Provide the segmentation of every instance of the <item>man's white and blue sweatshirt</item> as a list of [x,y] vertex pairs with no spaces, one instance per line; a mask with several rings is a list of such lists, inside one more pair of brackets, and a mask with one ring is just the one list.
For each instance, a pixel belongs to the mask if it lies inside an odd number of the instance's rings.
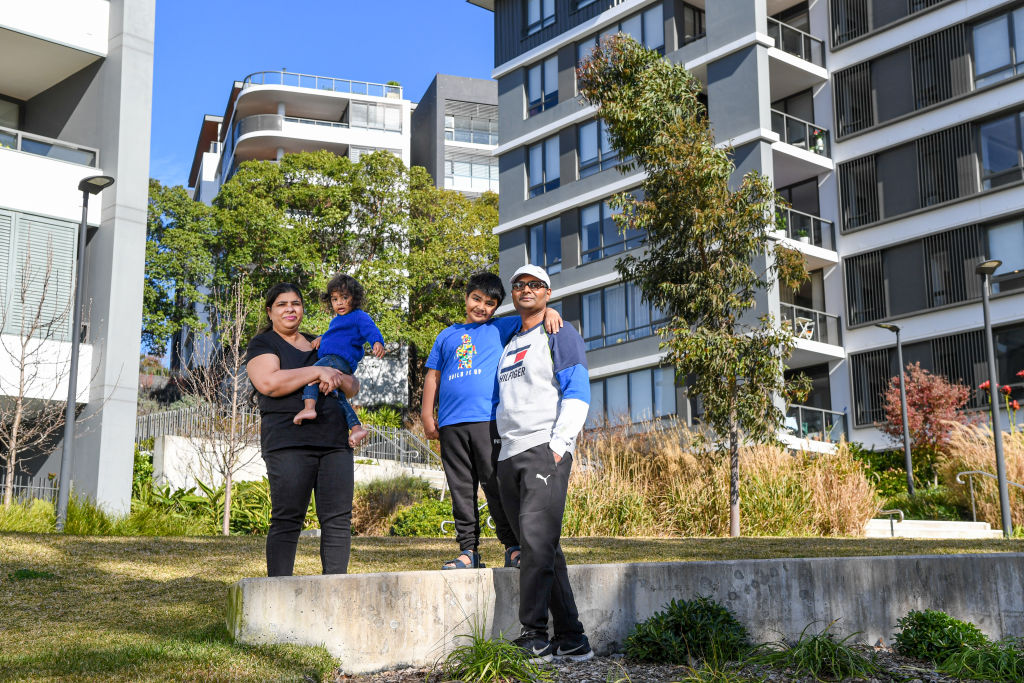
[[575,441],[587,418],[590,399],[590,386],[583,340],[573,326],[567,325],[556,333],[548,335],[542,323],[518,334],[505,346],[498,370],[499,396],[500,400],[496,416],[497,426],[502,442],[499,460],[504,460],[538,445],[549,443],[552,450],[561,455],[574,450]]

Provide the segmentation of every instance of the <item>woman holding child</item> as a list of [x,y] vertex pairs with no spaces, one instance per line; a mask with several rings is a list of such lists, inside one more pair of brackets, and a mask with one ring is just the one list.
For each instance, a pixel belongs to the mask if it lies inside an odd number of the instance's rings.
[[[349,444],[349,427],[339,401],[327,394],[339,390],[351,397],[358,391],[358,380],[330,366],[316,366],[318,354],[312,342],[315,338],[300,331],[304,310],[304,300],[298,288],[291,283],[281,283],[268,290],[266,298],[267,325],[251,341],[248,347],[247,372],[256,392],[256,398],[261,415],[261,445],[269,479],[272,510],[266,548],[268,576],[292,575],[298,539],[312,492],[316,492],[316,508],[321,530],[321,560],[324,574],[346,573],[350,553],[353,486],[353,452]],[[315,406],[315,417],[296,425],[295,415],[304,410],[303,389],[310,384],[317,384],[319,391]]]

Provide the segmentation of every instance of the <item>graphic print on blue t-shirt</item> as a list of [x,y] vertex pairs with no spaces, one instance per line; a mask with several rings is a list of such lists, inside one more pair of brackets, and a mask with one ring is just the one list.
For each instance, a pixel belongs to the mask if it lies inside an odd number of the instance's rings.
[[481,323],[452,325],[439,334],[427,359],[426,368],[439,371],[440,377],[438,411],[438,425],[442,427],[451,424],[494,420],[497,401],[497,371],[504,346],[522,325],[520,319],[514,316]]

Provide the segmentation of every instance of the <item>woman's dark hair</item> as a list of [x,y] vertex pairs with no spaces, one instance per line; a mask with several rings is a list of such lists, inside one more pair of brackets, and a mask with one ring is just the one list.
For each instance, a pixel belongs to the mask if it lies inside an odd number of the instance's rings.
[[269,288],[265,296],[265,305],[264,309],[265,321],[258,330],[256,334],[261,334],[273,328],[269,316],[266,312],[273,304],[280,295],[286,293],[295,293],[304,305],[304,299],[300,289],[295,284],[287,282],[281,282]]
[[506,293],[501,280],[497,275],[486,271],[482,271],[472,275],[468,281],[465,290],[465,295],[468,296],[474,291],[480,290],[485,296],[496,300],[499,306],[503,301]]
[[348,295],[351,299],[351,305],[352,309],[358,309],[362,308],[365,292],[363,286],[354,278],[345,274],[338,274],[330,280],[327,286],[326,293],[322,296],[324,303],[329,305],[330,301],[331,295],[336,292],[343,295]]

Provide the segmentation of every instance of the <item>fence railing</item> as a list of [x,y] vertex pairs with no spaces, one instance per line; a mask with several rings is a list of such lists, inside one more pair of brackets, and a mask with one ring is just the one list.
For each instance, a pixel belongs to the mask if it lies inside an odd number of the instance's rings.
[[775,41],[777,48],[804,60],[823,67],[825,62],[824,42],[806,32],[772,18],[768,18],[768,33]]
[[14,129],[0,127],[0,148],[12,149],[36,155],[91,167],[98,167],[99,151],[93,148],[86,147],[42,136],[27,133]]
[[837,443],[847,434],[846,417],[844,413],[807,406],[797,405],[791,405],[787,412],[785,423],[788,430],[798,437],[831,443]]
[[243,80],[243,89],[256,85],[280,85],[334,92],[366,95],[401,99],[403,90],[400,85],[376,83],[361,81],[320,76],[282,71],[264,71],[251,74]]
[[13,487],[13,498],[15,502],[26,502],[38,499],[56,503],[58,484],[57,478],[46,475],[33,477],[26,475],[15,475]]
[[[968,478],[970,494],[972,514],[972,521],[977,521],[976,516],[976,509],[974,483],[974,476],[981,476],[990,478],[998,481],[997,475],[983,471],[965,471],[957,473],[956,477],[957,484],[964,484],[963,477],[965,474]],[[1007,481],[1008,486],[1016,487],[1024,491],[1024,485],[1016,482]]]
[[781,141],[825,157],[830,157],[830,144],[829,133],[827,129],[777,110],[772,109],[771,114],[771,122],[772,130],[779,135]]
[[815,310],[781,302],[780,307],[781,325],[786,328],[798,339],[814,341],[834,345],[841,345],[840,327],[838,316]]
[[785,232],[788,238],[808,243],[834,251],[836,250],[833,222],[790,208],[777,208],[777,227]]
[[359,458],[373,458],[399,461],[401,464],[440,469],[439,457],[431,448],[429,444],[408,429],[365,425],[370,433],[360,445],[356,453]]

